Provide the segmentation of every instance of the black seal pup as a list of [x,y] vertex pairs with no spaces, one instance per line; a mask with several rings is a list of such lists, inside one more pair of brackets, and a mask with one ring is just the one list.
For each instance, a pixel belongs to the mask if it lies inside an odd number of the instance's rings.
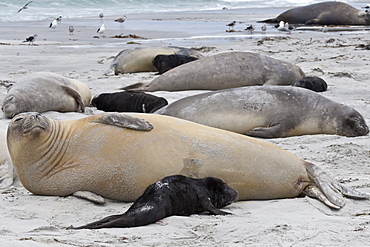
[[153,63],[153,65],[157,68],[158,72],[157,74],[162,74],[171,69],[186,63],[197,60],[199,59],[196,57],[184,55],[174,54],[170,54],[172,55],[158,55],[154,58]]
[[167,100],[165,98],[159,97],[149,94],[143,92],[133,91],[122,91],[124,92],[107,93],[103,93],[94,97],[92,100],[92,105],[101,110],[108,112],[131,112],[150,113],[155,111],[159,109],[168,104]]
[[327,83],[322,78],[316,77],[304,77],[293,84],[293,86],[306,88],[307,89],[317,92],[323,92],[327,90]]
[[208,177],[199,179],[187,177],[182,175],[168,176],[155,183],[148,186],[144,192],[124,214],[109,216],[103,219],[83,226],[77,227],[70,226],[69,229],[91,229],[121,227],[134,227],[146,225],[153,223],[168,216],[174,215],[187,216],[198,212],[207,211],[215,215],[224,215],[231,214],[218,209],[233,203],[237,198],[238,192],[230,187],[220,179],[212,177]]

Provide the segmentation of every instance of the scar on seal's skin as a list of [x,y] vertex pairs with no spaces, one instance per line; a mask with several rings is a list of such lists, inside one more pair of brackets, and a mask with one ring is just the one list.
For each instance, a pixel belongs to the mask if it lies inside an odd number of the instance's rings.
[[184,166],[180,173],[190,177],[194,177],[194,178],[198,177],[199,171],[203,164],[203,161],[199,159],[189,158],[188,158],[184,160]]

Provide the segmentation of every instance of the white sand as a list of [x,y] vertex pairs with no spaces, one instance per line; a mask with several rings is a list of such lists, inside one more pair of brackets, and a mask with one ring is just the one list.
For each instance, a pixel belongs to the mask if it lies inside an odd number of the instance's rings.
[[[17,81],[35,71],[50,71],[85,82],[91,89],[93,94],[116,91],[120,87],[141,81],[150,81],[155,77],[154,73],[139,73],[108,77],[103,75],[115,55],[123,49],[138,46],[127,42],[132,41],[147,45],[179,45],[187,47],[216,47],[208,52],[203,52],[205,56],[228,51],[253,51],[297,64],[309,75],[322,77],[328,84],[328,91],[322,94],[329,98],[356,108],[370,125],[370,109],[369,50],[356,49],[357,45],[370,43],[369,32],[322,33],[318,32],[294,32],[290,35],[279,34],[269,26],[268,34],[255,33],[254,38],[244,32],[226,33],[226,25],[234,16],[205,14],[201,17],[181,14],[170,14],[157,17],[132,16],[132,25],[127,22],[121,31],[119,24],[106,22],[107,30],[105,34],[108,38],[122,32],[126,35],[130,33],[145,37],[150,40],[99,38],[92,38],[100,24],[98,20],[86,19],[64,20],[55,32],[47,29],[49,21],[18,24],[0,24],[1,57],[0,80]],[[130,229],[64,230],[66,226],[84,224],[112,214],[124,213],[131,204],[127,203],[108,201],[105,206],[97,206],[89,202],[72,197],[52,197],[32,195],[17,182],[9,188],[0,192],[0,246],[248,246],[369,246],[370,226],[370,201],[348,199],[346,206],[340,210],[331,210],[319,201],[307,197],[276,200],[239,202],[224,208],[235,215],[225,216],[193,215],[189,217],[172,216],[152,225]],[[319,166],[348,186],[370,193],[370,136],[350,138],[332,135],[309,135],[305,136],[267,140]],[[47,116],[61,120],[79,118],[99,112],[90,106],[85,114],[48,112]],[[169,102],[199,92],[188,91],[184,92],[156,92],[152,94],[167,98]],[[37,47],[20,43],[26,37],[38,33]],[[187,31],[161,30],[163,26],[173,27],[174,23],[166,25],[166,20],[176,22],[178,30]],[[204,27],[192,32],[191,27],[196,24],[213,26],[207,34]],[[230,38],[193,38],[201,32],[205,35],[227,36]],[[6,88],[0,85],[0,102],[6,96]],[[74,25],[76,30],[73,36],[68,35],[68,25]],[[262,42],[262,36],[268,37],[273,33],[278,36]],[[9,120],[0,112],[0,121],[6,124]],[[250,19],[263,19],[266,15],[259,18],[250,15]]]

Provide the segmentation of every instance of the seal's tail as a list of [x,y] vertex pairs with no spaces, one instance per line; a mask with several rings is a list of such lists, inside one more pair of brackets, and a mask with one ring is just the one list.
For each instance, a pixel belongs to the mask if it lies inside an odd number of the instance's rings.
[[118,89],[123,90],[128,90],[145,91],[150,91],[146,88],[148,88],[148,83],[138,82],[140,83],[136,83],[128,86],[126,86]]
[[305,166],[310,179],[311,179],[312,183],[311,185],[307,186],[304,192],[306,195],[317,198],[323,202],[328,206],[335,209],[339,209],[345,205],[345,201],[344,196],[356,199],[370,199],[370,194],[364,193],[347,187],[341,184],[325,172],[318,167],[310,163],[306,163]]

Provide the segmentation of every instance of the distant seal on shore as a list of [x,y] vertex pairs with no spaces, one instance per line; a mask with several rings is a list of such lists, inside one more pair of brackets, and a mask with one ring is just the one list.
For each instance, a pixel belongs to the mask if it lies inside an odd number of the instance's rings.
[[172,54],[170,55],[158,55],[154,58],[153,63],[153,64],[156,68],[158,70],[158,74],[162,74],[168,71],[169,70],[186,63],[194,61],[199,59],[197,57],[181,55],[177,54]]
[[155,111],[168,104],[167,100],[164,98],[142,92],[130,91],[122,91],[124,92],[107,93],[103,93],[98,95],[93,98],[91,104],[100,110],[108,112],[131,112],[150,113]]
[[278,17],[261,21],[260,22],[274,23],[278,23],[281,21],[288,22],[291,24],[309,24],[332,25],[370,25],[370,14],[366,12],[361,11],[343,2],[338,2],[330,1],[328,2],[323,2],[295,8],[286,11],[279,15]]
[[327,84],[322,78],[318,77],[304,77],[293,84],[293,86],[305,88],[316,92],[323,92],[327,90]]
[[139,47],[131,49],[126,49],[118,53],[110,65],[110,67],[105,73],[105,75],[116,75],[122,73],[148,72],[157,72],[157,70],[153,63],[154,58],[158,55],[163,54],[163,55],[176,54],[189,56],[193,56],[197,58],[203,57],[201,54],[192,49],[180,47],[170,46],[168,47]]
[[22,113],[13,118],[8,128],[7,141],[10,154],[20,180],[26,189],[35,194],[42,195],[66,196],[81,191],[88,191],[110,199],[125,201],[134,201],[143,193],[146,187],[164,177],[177,174],[196,178],[217,177],[239,192],[239,200],[286,198],[296,197],[302,193],[317,197],[327,205],[337,209],[344,206],[345,202],[343,195],[358,198],[370,198],[370,195],[348,188],[337,182],[319,168],[268,142],[223,130],[201,125],[177,118],[159,115],[134,113],[127,114],[111,113],[100,114],[76,120],[59,121],[50,119],[37,113]]
[[275,138],[311,134],[334,134],[352,137],[365,135],[370,131],[365,121],[361,114],[351,107],[332,101],[321,95],[306,89],[297,87],[281,86],[257,86],[253,87],[247,87],[228,89],[194,95],[180,99],[157,111],[154,113],[176,117],[202,124],[235,132],[255,137],[266,138]]
[[255,53],[247,52],[226,52],[181,65],[166,72],[149,83],[138,83],[121,88],[127,90],[150,91],[170,91],[193,90],[214,90],[238,87],[258,85],[291,85],[303,77],[304,73],[301,68],[293,64]]
[[61,112],[78,111],[84,111],[84,107],[90,104],[91,96],[91,92],[87,85],[77,80],[64,77],[60,75],[48,72],[36,72],[26,76],[23,80],[22,80],[14,84],[7,93],[2,105],[2,110],[7,118],[11,118],[19,113],[26,112],[35,112],[57,111]]
[[197,179],[178,175],[175,175],[166,177],[155,183],[148,186],[143,193],[124,214],[109,216],[100,220],[78,227],[71,226],[67,229],[93,229],[117,227],[134,227],[146,225],[153,223],[159,220],[172,215],[187,216],[204,211],[208,211],[212,214],[217,215],[225,215],[230,214],[219,209],[231,204],[237,200],[238,192],[219,179],[211,177]]

